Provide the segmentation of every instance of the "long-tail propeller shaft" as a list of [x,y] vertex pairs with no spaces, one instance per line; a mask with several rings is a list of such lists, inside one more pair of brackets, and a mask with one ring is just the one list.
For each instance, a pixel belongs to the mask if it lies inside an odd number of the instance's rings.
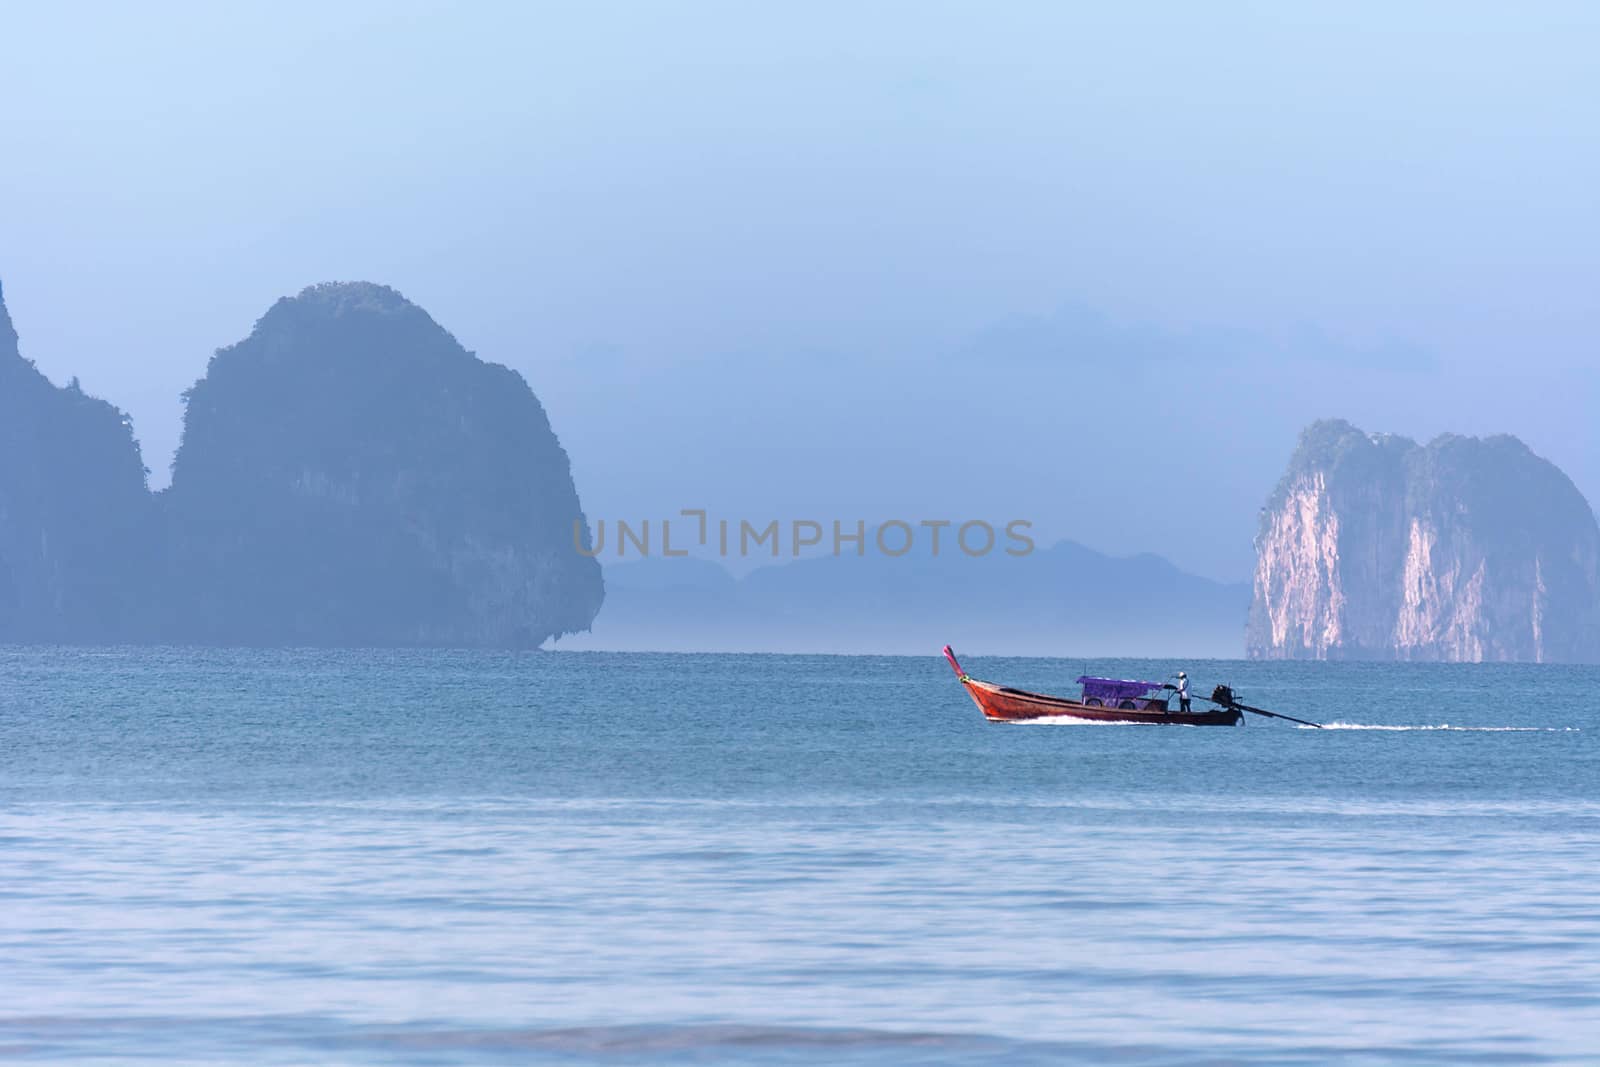
[[1218,685],[1209,699],[1211,702],[1228,709],[1242,711],[1273,718],[1281,719],[1298,724],[1320,729],[1324,728],[1322,724],[1289,716],[1244,704],[1238,701],[1230,687],[1226,685]]

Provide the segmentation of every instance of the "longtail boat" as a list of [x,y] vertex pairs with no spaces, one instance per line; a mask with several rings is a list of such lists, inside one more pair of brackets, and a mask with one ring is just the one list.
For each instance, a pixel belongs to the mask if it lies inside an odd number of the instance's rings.
[[1165,683],[1083,676],[1076,680],[1084,689],[1079,700],[1024,691],[977,680],[965,673],[948,644],[942,651],[965,689],[986,718],[992,721],[1017,721],[1064,718],[1093,721],[1205,726],[1235,726],[1241,720],[1244,709],[1229,697],[1224,707],[1209,711],[1171,711]]

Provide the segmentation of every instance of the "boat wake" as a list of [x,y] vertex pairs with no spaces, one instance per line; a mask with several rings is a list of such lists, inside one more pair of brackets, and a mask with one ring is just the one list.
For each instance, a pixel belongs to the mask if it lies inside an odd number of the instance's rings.
[[[1547,732],[1557,733],[1582,732],[1576,727],[1488,726],[1466,726],[1447,724],[1424,724],[1406,725],[1359,723],[1335,721],[1321,725],[1324,730],[1400,732]],[[1184,724],[1091,720],[1062,716],[1052,716],[1021,720],[1013,720],[1007,725],[1030,726],[1115,727],[1176,726]],[[1312,730],[1318,727],[1296,724],[1295,729]]]
[[[1323,724],[1322,730],[1345,730],[1411,732],[1443,731],[1458,732],[1579,732],[1579,728],[1573,727],[1488,726],[1461,726],[1448,724],[1428,725],[1399,725],[1355,723],[1335,721]],[[1297,729],[1316,729],[1309,726],[1298,726]]]

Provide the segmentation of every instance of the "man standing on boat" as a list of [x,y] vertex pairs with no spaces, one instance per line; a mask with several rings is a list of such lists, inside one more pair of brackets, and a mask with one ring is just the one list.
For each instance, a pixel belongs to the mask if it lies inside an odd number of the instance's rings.
[[1189,713],[1191,709],[1191,702],[1188,678],[1184,671],[1179,671],[1177,675],[1177,685],[1168,684],[1166,688],[1175,690],[1178,697],[1181,712]]

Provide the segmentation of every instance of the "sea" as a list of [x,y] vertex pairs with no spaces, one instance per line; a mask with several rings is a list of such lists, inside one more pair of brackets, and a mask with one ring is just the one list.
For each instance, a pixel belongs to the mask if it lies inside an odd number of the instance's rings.
[[1243,728],[986,723],[934,649],[922,657],[0,647],[0,1061],[88,1064],[1118,1064],[1600,1064],[1600,669],[1554,666],[962,658],[972,676],[1046,692],[1073,692],[1080,673],[1160,680],[1186,668],[1200,694],[1225,681],[1248,703],[1330,725],[1320,730],[1253,716]]

